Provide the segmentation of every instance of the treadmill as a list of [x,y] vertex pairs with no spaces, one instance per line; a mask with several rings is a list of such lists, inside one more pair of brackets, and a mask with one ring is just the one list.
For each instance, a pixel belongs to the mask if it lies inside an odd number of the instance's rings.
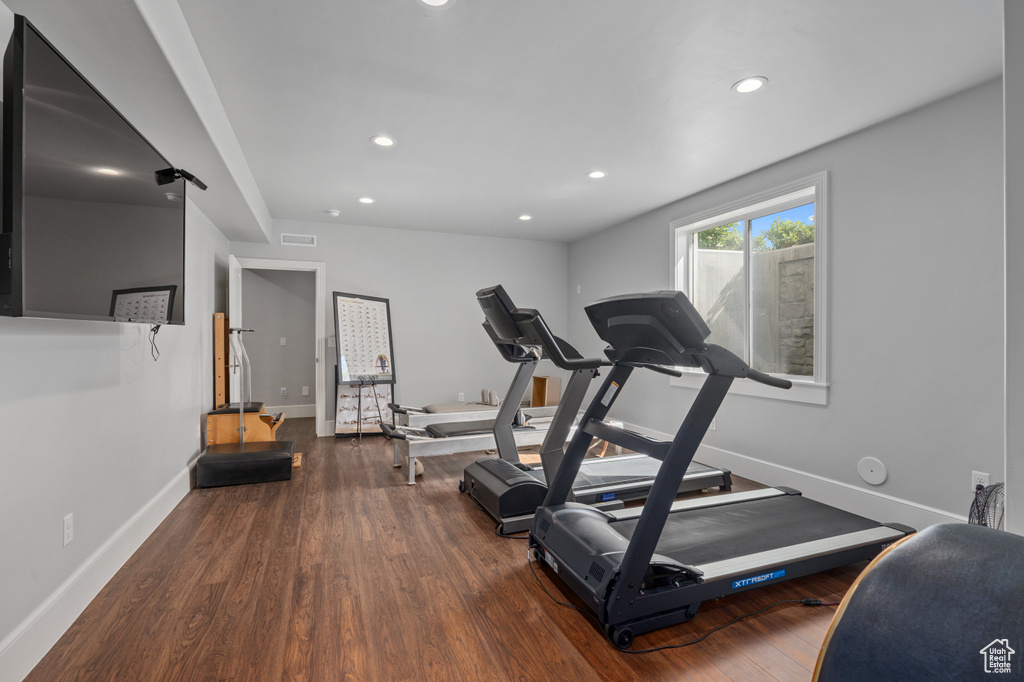
[[[725,348],[705,343],[710,330],[682,292],[662,291],[601,299],[585,309],[598,334],[609,344],[606,354],[614,366],[584,415],[530,530],[530,545],[536,559],[547,563],[596,615],[611,643],[626,650],[637,635],[694,618],[703,601],[869,559],[891,544],[915,530],[897,523],[882,524],[802,497],[798,491],[779,487],[674,502],[675,489],[735,378],[746,378],[785,390],[792,382],[757,372]],[[644,507],[605,512],[570,500],[573,481],[594,436],[616,443],[628,440],[626,432],[604,421],[630,375],[637,367],[659,371],[677,367],[699,368],[709,375],[672,441],[665,444],[662,466]]]
[[[467,493],[498,522],[497,533],[508,534],[530,530],[535,509],[543,503],[548,491],[547,481],[553,478],[563,458],[565,444],[569,439],[588,388],[601,367],[610,366],[606,360],[584,358],[569,344],[552,333],[537,309],[516,309],[501,285],[477,291],[478,301],[486,316],[484,325],[503,354],[511,353],[507,348],[540,349],[541,356],[551,360],[559,368],[572,373],[540,449],[542,467],[531,467],[511,458],[482,458],[466,467],[459,489]],[[619,442],[634,454],[583,459],[574,478],[571,491],[573,501],[621,509],[624,501],[646,498],[660,468],[664,444],[640,434],[627,431],[629,438]],[[726,491],[731,489],[731,472],[694,462],[689,464],[674,491],[687,492],[715,487]]]

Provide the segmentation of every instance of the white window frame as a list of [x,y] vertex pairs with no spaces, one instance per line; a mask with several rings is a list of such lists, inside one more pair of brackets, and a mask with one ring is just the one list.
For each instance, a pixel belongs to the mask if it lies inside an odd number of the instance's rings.
[[[670,243],[672,286],[690,296],[693,270],[692,234],[712,227],[758,217],[808,203],[815,202],[814,325],[814,377],[774,374],[791,380],[794,388],[782,390],[747,380],[734,381],[730,393],[818,405],[828,405],[828,384],[827,243],[829,217],[827,172],[822,172],[716,208],[670,222]],[[706,375],[701,370],[684,370],[684,377],[670,379],[672,385],[699,389]],[[745,244],[745,254],[749,253],[749,244]]]

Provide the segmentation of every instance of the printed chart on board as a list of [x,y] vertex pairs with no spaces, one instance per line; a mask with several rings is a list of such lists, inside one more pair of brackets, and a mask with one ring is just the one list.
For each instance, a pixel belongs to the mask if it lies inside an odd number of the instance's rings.
[[378,424],[382,421],[392,423],[392,416],[386,404],[393,401],[392,388],[395,381],[395,372],[389,301],[381,298],[334,292],[334,305],[336,329],[337,369],[336,435],[355,433],[361,429],[363,433],[380,432]]

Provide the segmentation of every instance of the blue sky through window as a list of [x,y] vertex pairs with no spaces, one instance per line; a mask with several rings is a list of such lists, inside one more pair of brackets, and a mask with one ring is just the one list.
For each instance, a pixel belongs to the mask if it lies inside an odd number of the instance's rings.
[[771,225],[776,218],[784,220],[800,221],[810,225],[814,224],[815,205],[814,202],[754,219],[751,222],[752,237],[755,238],[771,227]]

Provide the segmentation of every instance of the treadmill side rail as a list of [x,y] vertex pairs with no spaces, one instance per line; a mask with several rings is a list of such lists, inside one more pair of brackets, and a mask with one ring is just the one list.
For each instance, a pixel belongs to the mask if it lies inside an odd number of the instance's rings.
[[[624,618],[616,619],[610,616],[605,625],[620,628],[627,627],[636,635],[689,620],[696,614],[701,603],[733,594],[762,587],[768,584],[786,581],[872,559],[901,536],[880,540],[810,557],[797,558],[789,562],[756,569],[750,572],[717,579],[707,574],[703,583],[685,585],[677,588],[643,591],[636,598],[632,609]],[[697,568],[706,569],[706,565]]]
[[[744,491],[698,498],[688,498],[674,501],[670,508],[670,514],[682,511],[708,508],[746,502],[780,496],[786,494],[777,488],[764,488],[754,490]],[[631,507],[614,513],[615,520],[637,519],[643,511],[643,507]]]
[[892,543],[905,536],[907,532],[880,525],[875,528],[830,537],[819,540],[787,546],[777,549],[728,559],[700,566],[708,581],[730,579],[743,575],[768,571],[771,568],[800,559],[812,559],[828,554],[871,545]]

